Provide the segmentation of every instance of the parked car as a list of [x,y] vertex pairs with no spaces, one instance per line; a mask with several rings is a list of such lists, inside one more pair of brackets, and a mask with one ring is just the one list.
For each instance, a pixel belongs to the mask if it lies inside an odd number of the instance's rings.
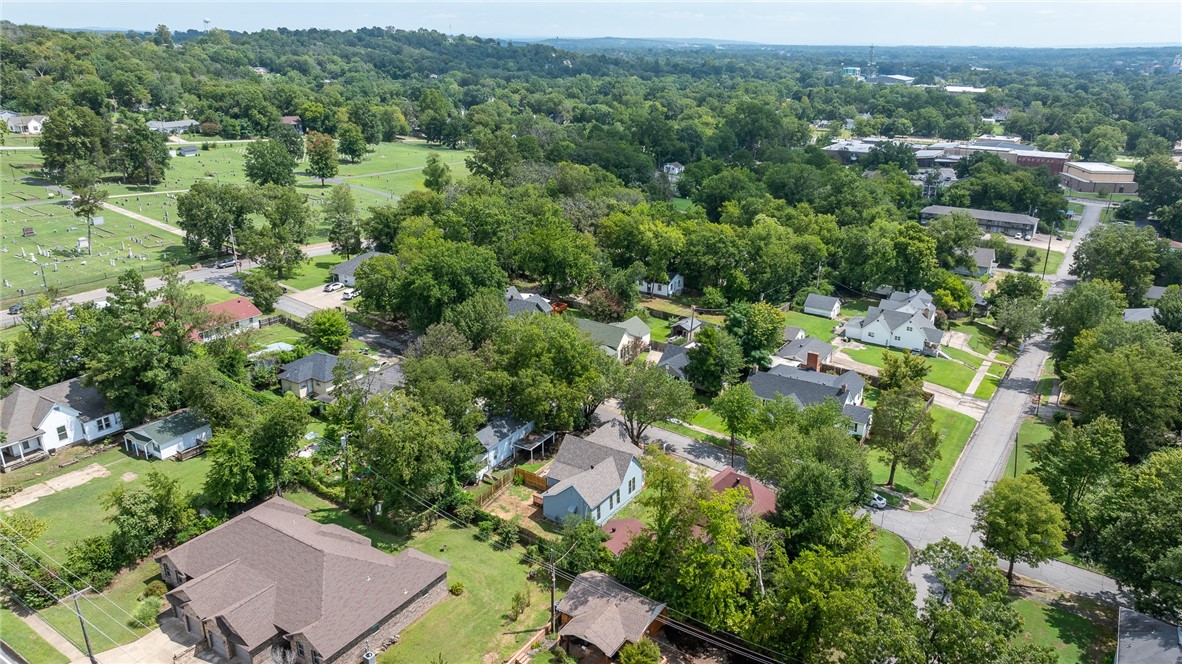
[[888,504],[884,497],[877,493],[874,493],[868,504],[868,506],[874,509],[882,509],[886,508]]
[[1056,234],[1056,240],[1060,241],[1064,240],[1064,236],[1062,234],[1058,234],[1057,236]]
[[342,298],[344,301],[348,301],[354,299],[360,295],[355,289],[350,289],[343,292]]
[[1017,239],[1021,240],[1022,238],[1022,233],[1020,232],[1015,232],[1014,234],[1014,238]]
[[324,292],[334,292],[342,289],[346,286],[340,282],[331,282],[324,287]]
[[214,266],[215,269],[223,269],[233,267],[235,266],[236,262],[234,259],[225,259],[215,263]]
[[1023,239],[1027,241],[1030,241],[1032,238],[1031,234],[1025,234]]
[[23,307],[23,303],[19,302],[10,306],[7,311],[9,315],[14,315],[18,314],[22,311]]

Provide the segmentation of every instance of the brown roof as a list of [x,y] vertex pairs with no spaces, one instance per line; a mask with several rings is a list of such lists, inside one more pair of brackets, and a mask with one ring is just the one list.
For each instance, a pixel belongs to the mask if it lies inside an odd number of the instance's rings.
[[760,515],[775,511],[776,505],[776,494],[773,490],[750,477],[740,473],[733,468],[728,466],[715,475],[711,482],[713,490],[720,493],[726,490],[739,487],[745,488],[753,503],[752,507],[755,514]]
[[618,557],[628,546],[635,536],[645,531],[645,525],[639,520],[632,518],[610,520],[603,525],[602,530],[610,537],[603,545]]
[[83,421],[89,421],[115,412],[106,399],[96,388],[83,385],[82,378],[78,377],[40,389],[36,392],[56,403],[64,405],[78,412]]
[[53,407],[54,402],[35,391],[16,383],[9,394],[0,401],[0,430],[6,432],[9,444],[37,436],[45,432],[38,427]]
[[228,301],[207,305],[206,310],[215,316],[219,316],[223,314],[228,318],[229,322],[236,322],[254,317],[261,316],[262,313],[249,299],[240,297]]
[[169,593],[173,598],[189,604],[202,619],[213,618],[250,650],[278,634],[302,633],[317,651],[327,660],[447,574],[448,564],[409,548],[395,557],[373,548],[369,539],[336,525],[318,523],[306,517],[308,510],[280,498],[274,498],[161,556],[191,579]]
[[557,606],[557,610],[572,618],[559,631],[560,635],[579,638],[596,647],[608,657],[613,657],[626,642],[638,642],[665,608],[664,604],[649,599],[626,588],[613,578],[600,572],[590,571],[579,575],[571,585],[569,590]]

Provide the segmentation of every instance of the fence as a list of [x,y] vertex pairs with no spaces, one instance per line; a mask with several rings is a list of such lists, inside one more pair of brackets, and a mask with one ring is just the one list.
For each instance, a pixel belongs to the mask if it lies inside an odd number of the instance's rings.
[[[59,289],[62,295],[71,295],[96,289],[113,283],[128,269],[112,271],[103,271],[91,277],[79,279],[54,279],[55,273],[49,271],[44,282],[35,286],[22,289],[14,288],[5,288],[4,293],[0,300],[0,305],[7,306],[25,298],[48,292],[48,287]],[[146,277],[160,275],[166,266],[159,264],[134,268]]]
[[547,627],[543,627],[536,632],[518,651],[505,661],[505,664],[528,664],[533,661],[533,658],[527,656],[527,653],[533,649],[537,643],[545,639],[547,632]]
[[545,478],[532,472],[519,468],[514,468],[513,477],[521,477],[524,485],[540,491],[544,491],[548,489],[549,485]]
[[483,508],[495,500],[508,484],[512,482],[514,474],[510,473],[506,473],[499,478],[487,489],[481,494],[476,497],[475,502],[478,507]]

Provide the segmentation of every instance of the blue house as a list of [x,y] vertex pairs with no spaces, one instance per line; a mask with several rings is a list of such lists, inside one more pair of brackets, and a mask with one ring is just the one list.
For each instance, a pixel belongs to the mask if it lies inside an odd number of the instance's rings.
[[508,416],[490,418],[486,426],[476,433],[477,439],[484,449],[484,454],[477,458],[477,462],[481,467],[476,474],[478,481],[498,466],[514,456],[515,444],[533,431],[534,425],[532,421],[523,424]]
[[586,438],[570,435],[565,436],[547,476],[549,487],[543,494],[543,514],[546,518],[560,523],[571,515],[592,519],[601,526],[638,495],[643,486],[643,472],[638,459],[639,448],[631,444],[621,421],[612,419]]

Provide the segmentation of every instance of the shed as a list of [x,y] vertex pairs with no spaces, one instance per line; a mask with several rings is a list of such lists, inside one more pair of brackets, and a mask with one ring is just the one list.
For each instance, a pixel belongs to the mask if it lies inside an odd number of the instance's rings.
[[184,409],[139,427],[126,431],[124,438],[124,446],[129,452],[148,458],[167,459],[202,446],[208,441],[212,434],[209,422],[189,409]]

